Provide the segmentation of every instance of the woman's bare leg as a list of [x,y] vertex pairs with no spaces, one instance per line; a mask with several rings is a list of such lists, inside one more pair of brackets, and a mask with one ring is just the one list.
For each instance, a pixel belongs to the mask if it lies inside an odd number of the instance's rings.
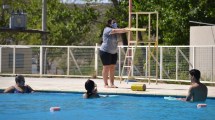
[[104,82],[104,87],[109,87],[108,84],[108,77],[110,66],[111,65],[104,65],[103,67],[102,74]]
[[110,70],[109,68],[110,72],[109,70],[110,74],[110,84],[111,86],[109,87],[118,88],[114,85],[114,81],[115,69],[115,65],[110,65]]

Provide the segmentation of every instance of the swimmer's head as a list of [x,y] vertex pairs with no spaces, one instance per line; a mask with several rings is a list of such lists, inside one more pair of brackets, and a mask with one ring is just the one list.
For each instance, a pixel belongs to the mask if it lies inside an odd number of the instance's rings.
[[25,84],[25,80],[24,76],[20,75],[16,75],[15,80],[16,84],[19,86],[24,86]]
[[201,75],[200,71],[196,69],[193,69],[189,71],[190,75],[194,77],[195,77],[197,83],[198,81],[199,83],[199,80],[201,76]]
[[95,82],[89,79],[85,82],[85,88],[89,94],[90,93],[93,92],[94,88],[95,90],[96,84],[94,83]]

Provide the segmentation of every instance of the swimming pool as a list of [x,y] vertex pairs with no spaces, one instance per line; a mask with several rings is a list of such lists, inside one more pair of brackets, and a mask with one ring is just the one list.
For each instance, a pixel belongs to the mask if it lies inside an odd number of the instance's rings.
[[[105,98],[91,99],[83,99],[82,94],[72,93],[34,93],[32,94],[0,94],[0,120],[63,120],[120,120],[172,120],[191,119],[200,120],[198,119],[210,120],[214,119],[215,103],[215,99],[207,99],[206,103],[208,107],[198,109],[196,106],[199,103],[192,103],[186,102],[165,100],[164,97],[144,96],[113,95],[109,97]],[[54,106],[59,106],[62,110],[55,112],[50,112],[49,108]]]

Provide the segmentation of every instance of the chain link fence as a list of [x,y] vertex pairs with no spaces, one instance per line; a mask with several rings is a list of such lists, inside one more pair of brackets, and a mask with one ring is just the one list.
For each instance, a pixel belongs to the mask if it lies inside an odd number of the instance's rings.
[[[43,77],[47,76],[74,77],[102,77],[102,64],[99,55],[99,46],[33,46],[22,46],[18,45],[14,46],[10,46],[2,45],[0,48],[0,75],[11,75],[22,74],[28,76],[38,76]],[[206,82],[215,82],[215,46],[158,46],[158,58],[156,58],[156,55],[148,58],[148,46],[137,46],[133,64],[132,76],[142,79],[148,78],[148,70],[150,70],[150,77],[156,76],[156,63],[158,63],[158,80],[173,80],[177,81],[182,80],[189,81],[189,76],[188,71],[193,68],[199,69],[202,74],[202,80]],[[115,76],[118,77],[120,76],[125,56],[126,46],[119,46],[118,58],[118,62],[116,66]],[[152,47],[152,54],[157,53]],[[150,58],[150,69],[148,64]]]

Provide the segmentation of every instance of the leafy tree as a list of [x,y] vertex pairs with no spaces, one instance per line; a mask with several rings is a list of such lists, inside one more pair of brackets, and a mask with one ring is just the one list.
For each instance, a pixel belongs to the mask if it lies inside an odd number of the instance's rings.
[[[64,4],[59,1],[61,0],[47,0],[47,4],[48,8],[47,13],[47,27],[49,32],[47,44],[52,45],[94,45],[96,41],[98,41],[97,37],[104,26],[99,23],[105,23],[107,19],[112,18],[116,18],[120,27],[128,27],[128,0],[111,0],[113,4],[104,16],[93,8],[90,4],[87,4],[80,6],[72,4]],[[188,21],[196,21],[208,23],[215,23],[215,0],[182,0],[178,1],[172,0],[132,0],[133,4],[133,11],[159,11],[159,43],[167,45],[189,45],[189,31],[190,25],[194,25]],[[8,27],[10,14],[12,10],[16,10],[20,9],[27,13],[27,20],[28,18],[27,27],[29,29],[41,29],[42,0],[2,0],[0,4],[6,3],[12,7],[9,9],[1,10],[2,14],[0,22],[1,27]],[[0,33],[0,43],[4,43],[7,38],[15,40],[18,44],[41,44],[41,38],[40,34],[32,34],[20,33],[16,34],[6,33]],[[127,41],[125,33],[122,37],[124,42]],[[140,25],[144,24],[146,20],[142,19]]]
[[[91,26],[93,22],[97,19],[98,15],[98,14],[95,10],[95,9],[86,4],[86,5],[79,7],[75,5],[69,5],[61,3],[60,0],[47,0],[47,31],[49,32],[47,44],[50,45],[83,45],[86,43],[90,43],[93,39],[86,38],[87,32],[88,34],[91,30]],[[16,2],[13,1],[7,2],[14,10],[22,10],[27,13],[27,28],[30,29],[39,29],[39,30],[43,27],[41,26],[42,22],[42,1],[40,0],[16,0]],[[41,38],[40,34],[27,34],[21,33],[23,34],[19,34],[13,35],[13,39],[14,38],[20,42],[18,43],[29,44],[41,44]],[[4,25],[8,26],[9,23],[6,25],[6,21],[9,21],[9,18],[10,14],[7,14],[5,21],[2,22],[1,25]]]
[[[188,45],[189,43],[189,29],[191,24],[188,22],[192,20],[195,21],[210,23],[215,23],[215,1],[213,0],[182,0],[178,1],[172,0],[132,0],[132,3],[133,11],[143,11],[147,12],[151,11],[155,11],[159,12],[159,39],[160,37],[159,43],[161,44],[172,45]],[[128,17],[128,0],[119,0],[121,1],[117,3],[119,4],[113,4],[117,6],[115,6],[107,12],[107,17],[113,17],[118,19],[120,25],[123,26],[127,25]],[[117,2],[117,0],[113,0],[111,1]],[[120,17],[118,13],[119,13],[120,11]]]

